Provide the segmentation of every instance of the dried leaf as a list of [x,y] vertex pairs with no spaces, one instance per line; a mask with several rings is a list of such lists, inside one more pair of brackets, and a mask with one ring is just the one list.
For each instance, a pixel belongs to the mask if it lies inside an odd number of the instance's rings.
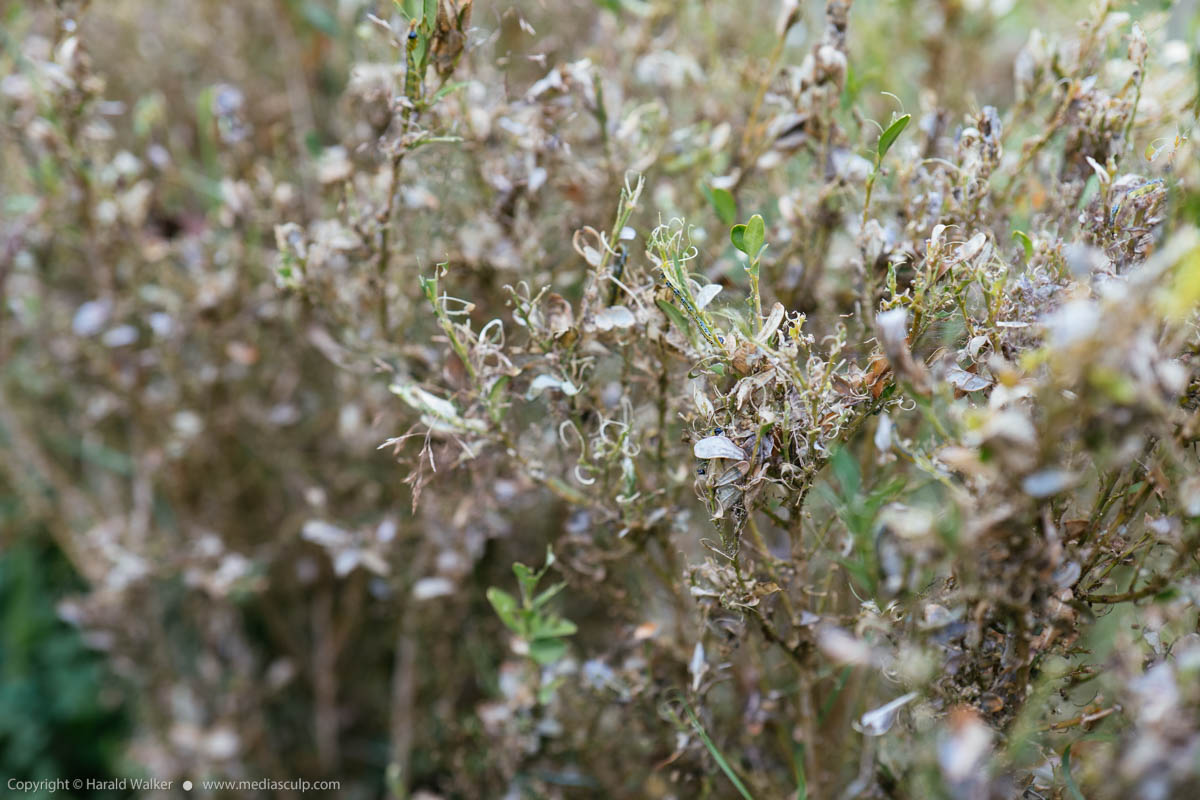
[[878,708],[863,714],[856,725],[858,730],[868,736],[881,736],[889,731],[893,725],[901,708],[919,696],[916,692],[910,692]]
[[696,458],[701,459],[709,459],[726,458],[741,461],[746,459],[745,452],[722,434],[705,438],[695,443],[693,450]]
[[968,392],[980,391],[991,386],[994,382],[984,377],[967,371],[954,365],[947,372],[947,380],[961,391]]
[[618,305],[604,308],[595,314],[594,321],[595,326],[598,330],[607,331],[615,328],[622,329],[629,328],[635,325],[636,320],[632,312],[625,306]]

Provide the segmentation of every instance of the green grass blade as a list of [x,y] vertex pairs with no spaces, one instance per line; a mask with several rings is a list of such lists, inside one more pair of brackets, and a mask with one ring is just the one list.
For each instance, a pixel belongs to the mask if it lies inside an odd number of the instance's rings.
[[1061,769],[1064,781],[1072,799],[1073,800],[1085,800],[1084,796],[1076,784],[1071,773],[1070,760],[1070,752],[1071,746],[1069,745],[1064,751],[1062,759]]
[[753,800],[753,796],[708,735],[689,705],[685,703],[684,708],[694,729],[719,766],[745,800]]

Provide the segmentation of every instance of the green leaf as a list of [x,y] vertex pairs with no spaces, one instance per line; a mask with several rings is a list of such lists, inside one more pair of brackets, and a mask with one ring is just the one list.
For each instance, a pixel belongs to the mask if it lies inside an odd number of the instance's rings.
[[744,236],[744,244],[746,248],[744,252],[753,260],[757,260],[765,240],[765,226],[764,221],[761,215],[756,214],[750,218],[746,225]]
[[843,90],[840,99],[840,105],[843,110],[847,110],[854,105],[861,90],[863,83],[863,77],[855,69],[853,63],[847,63],[846,77]]
[[714,187],[706,190],[708,198],[721,222],[726,225],[731,225],[736,217],[736,202],[732,194],[726,189]]
[[162,94],[156,92],[141,98],[135,106],[132,114],[134,134],[140,139],[151,133],[156,126],[162,124],[166,118],[165,100]]
[[496,587],[490,587],[486,593],[487,598],[500,619],[509,629],[518,634],[523,633],[521,622],[518,613],[518,604],[516,599],[510,594]]
[[907,480],[901,476],[897,476],[877,486],[868,493],[864,505],[872,514],[884,505],[895,499],[903,490],[907,484]]
[[513,563],[512,569],[518,579],[523,601],[527,605],[532,603],[533,594],[541,574],[534,573],[532,569],[520,562]]
[[299,5],[300,14],[309,26],[330,37],[336,37],[340,31],[337,19],[324,5],[313,0],[307,0]]
[[500,401],[504,390],[511,381],[510,376],[504,375],[494,381],[488,393],[488,406],[490,415],[497,424],[501,422],[505,414],[506,409],[502,406]]
[[577,632],[577,626],[572,621],[556,617],[537,617],[532,627],[531,634],[533,639],[558,638],[573,635]]
[[529,656],[542,667],[558,661],[566,654],[567,644],[563,640],[555,638],[547,639],[535,639],[529,643]]
[[1168,312],[1173,316],[1181,318],[1187,315],[1200,301],[1200,247],[1194,247],[1180,258],[1175,269],[1169,297],[1166,302]]
[[539,689],[537,695],[539,704],[544,706],[549,704],[553,699],[557,690],[565,681],[565,677],[560,675],[548,681],[544,680],[542,685]]
[[304,134],[304,143],[309,155],[315,158],[319,157],[324,152],[324,147],[319,132],[315,130],[311,130]]
[[1014,230],[1011,237],[1021,243],[1027,260],[1032,258],[1034,251],[1034,247],[1032,239],[1024,232],[1019,230]]
[[[422,22],[421,28],[414,52],[415,62],[417,66],[416,73],[418,87],[422,81],[423,83],[426,66],[427,68],[430,40],[430,32],[426,30],[426,23]],[[432,27],[433,23],[429,22],[428,27]]]
[[745,224],[735,224],[730,231],[730,239],[735,248],[745,253],[749,254],[744,240],[747,227]]
[[647,0],[593,0],[596,4],[618,16],[624,13],[643,18],[651,16],[653,10],[650,4]]
[[752,260],[756,260],[762,248],[765,238],[765,225],[761,215],[755,214],[747,223],[734,225],[730,230],[730,238],[733,245],[739,250],[749,256]]
[[132,475],[134,470],[133,459],[127,454],[93,441],[83,439],[75,442],[73,448],[83,460],[120,475]]
[[822,722],[826,719],[845,687],[847,683],[853,668],[848,666],[842,668],[835,681],[835,684],[831,691],[827,692],[823,705],[818,714],[818,721]]
[[1173,601],[1182,596],[1179,587],[1169,586],[1153,596],[1154,603],[1165,603]]
[[664,313],[680,330],[686,334],[690,334],[690,323],[678,308],[662,299],[659,299],[655,302]]
[[436,274],[432,277],[428,278],[422,275],[417,276],[419,286],[429,302],[437,309],[436,295],[438,282]]
[[550,587],[539,594],[532,600],[532,607],[536,610],[542,607],[566,587],[566,583],[562,582]]
[[669,273],[675,287],[680,291],[684,293],[688,293],[688,284],[687,280],[688,274],[685,263],[676,256],[671,260]]
[[794,796],[796,800],[807,800],[807,784],[806,773],[804,764],[805,754],[805,745],[802,743],[796,743],[793,753],[792,759],[796,778],[797,788]]
[[885,156],[899,136],[907,126],[911,118],[911,114],[905,114],[892,122],[886,130],[881,135],[877,144],[877,154],[880,161]]
[[1064,752],[1062,757],[1061,770],[1062,775],[1067,788],[1070,793],[1072,800],[1085,800],[1084,796],[1076,784],[1071,773],[1070,756],[1071,745],[1068,745]]
[[831,455],[831,463],[835,478],[840,488],[842,497],[848,501],[857,496],[861,487],[861,473],[857,460],[843,447],[838,449]]
[[447,84],[438,89],[432,97],[430,104],[434,103],[451,93],[466,87],[468,83],[464,81],[460,81]]
[[859,586],[861,590],[872,596],[875,592],[875,581],[871,567],[863,558],[849,558],[837,557],[836,560]]
[[1077,209],[1084,209],[1091,203],[1093,198],[1101,192],[1100,185],[1098,176],[1093,172],[1087,179],[1085,183],[1084,189],[1076,206]]

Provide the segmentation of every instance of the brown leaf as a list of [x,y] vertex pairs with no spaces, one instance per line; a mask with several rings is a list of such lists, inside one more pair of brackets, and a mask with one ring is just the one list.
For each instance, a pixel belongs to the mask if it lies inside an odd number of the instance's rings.
[[562,338],[574,325],[574,318],[572,306],[560,295],[556,293],[551,293],[546,300],[546,309],[547,325],[552,335],[556,338]]
[[440,0],[435,21],[435,29],[431,44],[431,51],[434,65],[440,76],[446,78],[452,73],[465,48],[467,40],[465,32],[469,25],[473,0],[462,0],[461,9],[458,0]]
[[758,347],[755,343],[748,341],[740,341],[733,355],[732,364],[739,374],[748,375],[754,372],[762,357]]

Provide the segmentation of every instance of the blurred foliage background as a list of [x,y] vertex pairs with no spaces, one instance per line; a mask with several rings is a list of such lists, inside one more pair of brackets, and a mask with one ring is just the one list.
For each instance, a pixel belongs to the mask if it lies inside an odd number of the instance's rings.
[[[417,384],[463,398],[494,353],[450,353],[453,334],[417,279],[450,262],[442,289],[471,303],[462,316],[478,330],[545,285],[575,302],[591,285],[573,236],[584,225],[607,231],[631,169],[648,182],[633,224],[645,239],[656,223],[686,217],[710,282],[739,297],[749,286],[712,187],[728,187],[742,218],[763,209],[771,247],[764,293],[808,314],[809,331],[836,338],[840,320],[856,318],[845,357],[869,368],[889,258],[874,267],[859,236],[862,187],[881,123],[908,109],[911,137],[931,118],[927,152],[893,156],[906,164],[951,157],[937,143],[993,105],[1015,122],[1000,206],[950,220],[1018,262],[1011,227],[1051,262],[1102,187],[1084,173],[1055,205],[1065,168],[1016,158],[1054,119],[1051,91],[1024,93],[1019,66],[1041,36],[1063,42],[1048,84],[1123,83],[1131,18],[1148,27],[1160,83],[1144,94],[1135,153],[1169,138],[1179,153],[1169,207],[1149,227],[1195,225],[1200,207],[1187,140],[1195,116],[1197,3],[990,0],[860,0],[850,3],[591,1],[428,4],[472,11],[419,40],[434,56],[418,96],[409,94],[407,20],[421,18],[421,4],[342,0],[0,2],[0,777],[121,776],[339,779],[343,797],[767,797],[912,796],[1078,796],[1061,743],[1011,758],[1025,777],[989,786],[953,782],[939,765],[934,723],[917,719],[928,748],[874,772],[872,744],[840,746],[886,696],[857,667],[823,662],[813,681],[763,678],[813,646],[799,610],[708,645],[712,671],[740,665],[704,710],[698,687],[709,666],[696,634],[720,638],[696,588],[710,510],[693,493],[692,407],[694,348],[660,372],[665,389],[642,441],[645,496],[661,501],[605,518],[629,473],[616,457],[597,490],[570,481],[571,461],[524,377],[488,390],[514,392],[511,439],[489,429],[492,456],[468,459],[478,428],[431,418],[430,400],[390,388]],[[816,461],[806,537],[849,531],[872,554],[880,510],[902,496],[856,424],[844,429],[842,461]],[[538,631],[572,620],[577,658],[528,665],[530,630],[488,599],[489,586],[519,596],[512,563],[541,565],[551,542],[566,586]],[[1070,429],[1066,411],[1038,432],[1103,463],[1074,504],[1052,508],[1060,523],[1114,487],[1150,485],[1135,456],[1087,439],[1123,425],[1154,431],[1153,410],[1118,423],[1096,411],[1097,431]],[[829,106],[789,120],[793,71],[831,35],[837,5],[848,7],[842,72],[829,80]],[[897,189],[878,192],[892,253],[932,235],[917,225],[916,167],[897,166]],[[796,598],[831,593],[826,615],[853,630],[859,590],[877,576],[843,568],[831,550],[810,563],[840,575],[837,587],[793,579]],[[758,106],[763,140],[827,119],[824,145],[752,147]],[[595,398],[634,372],[639,390],[659,391],[632,355],[595,382]],[[1182,441],[1160,481],[1185,496],[1195,441]],[[1113,541],[1111,577],[1137,581],[1138,541]],[[843,760],[816,758],[797,727],[806,709]],[[1196,528],[1174,493],[1157,511],[1183,543]],[[921,580],[943,579],[977,554],[945,546]],[[1172,733],[1192,771],[1162,791],[1196,787],[1194,724]],[[924,344],[965,345],[963,321],[942,319]],[[1194,632],[1194,613],[1181,611],[1159,625],[1171,641]],[[1194,333],[1173,339],[1191,397]],[[1081,779],[1104,792],[1105,751],[1096,749]],[[948,508],[960,501],[927,486],[903,500]],[[950,699],[936,713],[970,735],[977,730]],[[1034,342],[988,345],[1016,363]],[[778,565],[769,556],[752,566],[762,586]],[[788,512],[776,502],[758,516],[764,527]],[[927,418],[912,423],[913,438],[931,437]],[[801,699],[829,697],[819,713]]]

